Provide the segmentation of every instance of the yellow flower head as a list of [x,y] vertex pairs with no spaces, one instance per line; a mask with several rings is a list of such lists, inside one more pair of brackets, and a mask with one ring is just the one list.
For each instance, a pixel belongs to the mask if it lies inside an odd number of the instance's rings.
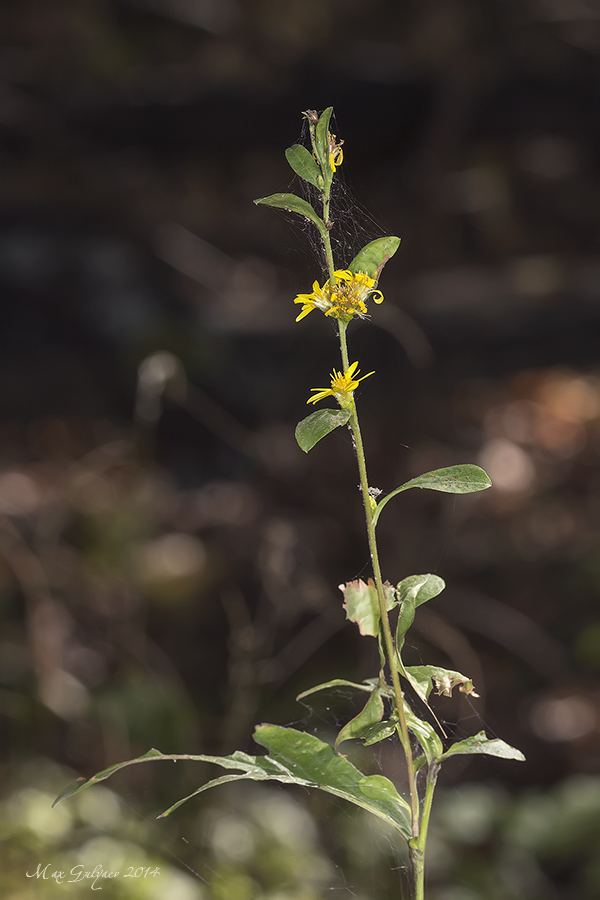
[[334,396],[341,407],[346,408],[351,404],[353,391],[358,387],[359,382],[375,373],[371,372],[358,378],[358,360],[349,366],[345,373],[338,372],[334,369],[331,376],[331,384],[330,388],[314,388],[310,390],[316,392],[314,396],[308,399],[307,403],[316,403],[329,396]]
[[328,131],[329,143],[329,160],[332,172],[335,173],[336,168],[340,166],[343,160],[343,155],[342,144],[345,142],[342,140],[338,143],[335,135]]
[[298,294],[293,303],[302,304],[302,310],[295,321],[300,321],[314,309],[319,309],[327,316],[332,316],[347,323],[355,316],[364,317],[367,313],[366,301],[371,294],[375,303],[380,303],[384,300],[382,293],[375,289],[375,280],[363,272],[353,273],[347,270],[339,270],[334,272],[335,284],[331,285],[329,279],[321,288],[316,280],[313,284],[313,291],[309,294]]

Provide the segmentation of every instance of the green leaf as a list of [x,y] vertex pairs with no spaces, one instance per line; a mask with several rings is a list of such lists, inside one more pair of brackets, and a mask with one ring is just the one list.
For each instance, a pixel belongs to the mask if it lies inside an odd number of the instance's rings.
[[343,679],[334,679],[326,683],[322,683],[299,694],[296,698],[297,702],[317,692],[337,687],[350,687],[368,692],[372,692],[373,688],[373,684],[359,684]]
[[316,213],[312,206],[302,199],[293,194],[283,193],[278,193],[253,201],[258,205],[266,205],[283,209],[300,214],[314,223],[318,228],[323,238],[327,237],[327,230],[323,221]]
[[445,587],[445,582],[438,576],[430,574],[408,576],[397,585],[396,594],[400,607],[396,633],[396,646],[399,653],[404,643],[404,637],[414,621],[415,611],[418,606],[437,596]]
[[[362,635],[377,636],[379,631],[380,612],[376,586],[371,578],[366,584],[362,580],[354,581],[338,586],[345,596],[343,605],[348,619],[357,623]],[[384,585],[384,591],[386,602],[386,607],[389,611],[394,607],[396,600],[395,591],[387,581]]]
[[139,763],[167,758],[158,750],[153,748],[146,753],[138,758],[121,763],[116,764],[105,769],[88,779],[83,778],[79,778],[61,792],[54,802],[53,806],[64,800],[69,798],[89,787],[108,778],[114,773],[120,769],[135,763]]
[[478,734],[461,741],[454,743],[439,759],[446,759],[454,755],[461,755],[482,754],[521,761],[525,761],[525,757],[522,752],[499,739],[491,739],[487,737],[484,731],[480,731]]
[[415,608],[439,595],[445,588],[445,581],[437,575],[428,573],[429,574],[407,576],[397,586],[397,597],[399,602],[411,601]]
[[332,174],[331,167],[329,161],[329,125],[331,117],[333,111],[333,107],[327,107],[320,116],[315,131],[315,150],[323,175],[327,181],[331,182]]
[[373,524],[376,523],[385,505],[396,495],[411,488],[419,488],[451,493],[468,493],[480,491],[491,487],[491,481],[488,475],[480,467],[470,464],[464,464],[438,469],[419,476],[402,485],[387,495],[379,502],[373,515]]
[[301,449],[307,453],[325,436],[336,428],[347,423],[352,412],[348,409],[334,410],[330,409],[320,409],[299,422],[295,431],[296,440]]
[[323,178],[318,165],[311,153],[305,146],[295,144],[284,152],[289,164],[296,174],[319,189],[323,189]]
[[396,252],[400,244],[401,239],[394,236],[389,236],[374,240],[368,244],[359,252],[348,266],[348,270],[353,273],[362,272],[373,278],[377,281],[383,267]]
[[458,686],[461,692],[474,697],[478,696],[474,691],[472,681],[467,677],[456,671],[430,665],[428,666],[419,666],[403,667],[403,672],[418,695],[426,702],[434,686],[438,695],[451,696],[453,688]]
[[394,786],[388,779],[378,775],[364,776],[345,758],[336,754],[333,748],[311,735],[288,728],[270,725],[261,725],[255,729],[255,740],[269,750],[269,757],[290,773],[292,781],[307,784],[343,798],[356,805],[368,810],[389,822],[406,837],[410,836],[409,816],[410,810],[409,804],[399,795]]
[[79,779],[60,794],[55,803],[70,797],[107,778],[115,772],[130,765],[157,760],[188,760],[213,763],[228,769],[241,770],[241,774],[226,775],[208,782],[186,797],[176,802],[159,817],[166,816],[193,797],[209,788],[232,781],[246,779],[257,781],[268,780],[317,788],[345,799],[385,820],[399,830],[406,838],[410,838],[409,805],[398,793],[391,782],[381,776],[365,776],[346,759],[336,754],[333,748],[315,737],[293,729],[270,725],[261,725],[255,729],[255,740],[269,751],[269,756],[256,757],[237,751],[226,757],[180,754],[163,754],[154,749],[140,757],[111,766],[86,780]]
[[379,686],[371,693],[363,710],[341,729],[336,739],[335,744],[336,749],[344,741],[359,737],[365,729],[379,722],[383,715],[384,707]]
[[372,725],[364,729],[361,734],[354,735],[362,740],[365,746],[370,746],[387,739],[395,735],[397,726],[397,720],[387,720]]
[[406,721],[409,728],[414,733],[425,753],[426,759],[429,765],[443,754],[443,745],[439,737],[432,726],[427,722],[419,718],[405,702],[404,709]]

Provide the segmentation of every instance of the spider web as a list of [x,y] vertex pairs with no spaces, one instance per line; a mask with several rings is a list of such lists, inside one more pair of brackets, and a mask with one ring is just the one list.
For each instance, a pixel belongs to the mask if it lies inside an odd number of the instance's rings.
[[[330,220],[333,224],[330,233],[335,269],[344,269],[363,246],[376,238],[388,235],[389,231],[357,200],[351,188],[347,158],[336,171],[332,183],[330,209]],[[303,232],[324,275],[328,275],[328,268],[321,239],[315,226],[303,217],[298,222],[298,217],[293,216],[294,224]],[[316,210],[317,214],[322,215],[322,203],[319,190],[296,175],[289,184]],[[312,152],[308,123],[305,118],[298,143]],[[340,138],[334,115],[329,129]]]

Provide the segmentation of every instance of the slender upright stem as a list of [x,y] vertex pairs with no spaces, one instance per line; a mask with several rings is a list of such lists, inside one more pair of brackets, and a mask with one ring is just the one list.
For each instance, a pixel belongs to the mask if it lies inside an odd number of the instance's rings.
[[[353,397],[350,408],[351,414],[348,422],[354,438],[367,530],[369,548],[378,600],[388,666],[390,671],[399,726],[399,735],[406,759],[411,806],[411,828],[415,849],[411,851],[415,888],[415,891],[420,880],[422,886],[422,850],[417,844],[420,838],[420,810],[413,756],[410,744],[410,737],[404,710],[404,701],[399,676],[397,657],[388,614],[379,560],[371,498],[369,487],[364,449],[355,402]],[[343,372],[349,369],[349,360],[346,337],[348,321],[338,319],[339,335]],[[330,278],[330,284],[335,283],[335,270],[329,232],[323,242]],[[326,177],[323,195],[323,220],[329,229],[329,216],[331,179]],[[417,893],[414,900],[423,900],[422,887],[420,897]],[[417,858],[421,859],[420,868]]]
[[410,844],[416,843],[416,846],[410,846],[410,852],[412,864],[414,884],[414,894],[415,900],[424,900],[425,851],[433,797],[440,765],[435,762],[428,769],[425,794],[423,802],[423,807],[420,831],[417,841]]

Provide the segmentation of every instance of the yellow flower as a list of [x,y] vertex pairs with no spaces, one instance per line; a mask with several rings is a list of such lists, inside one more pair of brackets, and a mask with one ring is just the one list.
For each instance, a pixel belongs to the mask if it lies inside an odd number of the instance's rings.
[[314,396],[308,399],[307,403],[316,403],[329,396],[334,396],[341,407],[346,408],[351,404],[353,391],[358,387],[359,382],[375,373],[371,372],[358,378],[358,360],[349,366],[345,373],[338,372],[334,369],[331,376],[331,384],[330,388],[314,388],[310,390],[316,392]]
[[338,143],[336,141],[336,135],[329,132],[328,134],[329,140],[329,160],[332,172],[335,173],[336,168],[340,166],[343,160],[343,152],[342,148],[343,140]]
[[321,288],[316,280],[313,284],[313,291],[309,294],[298,294],[293,303],[302,304],[302,309],[295,321],[300,321],[314,309],[319,309],[327,316],[332,316],[348,323],[354,316],[364,317],[367,313],[366,301],[371,294],[375,303],[380,303],[384,300],[381,291],[375,290],[375,280],[363,272],[353,273],[347,270],[339,270],[334,272],[335,278],[335,283],[332,287],[329,279]]

